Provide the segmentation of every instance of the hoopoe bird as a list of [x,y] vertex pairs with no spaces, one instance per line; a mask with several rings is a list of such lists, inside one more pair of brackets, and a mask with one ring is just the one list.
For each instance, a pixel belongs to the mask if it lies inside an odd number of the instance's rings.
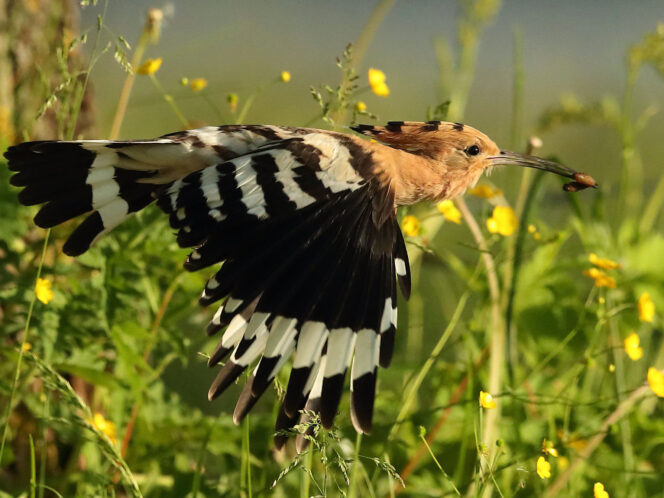
[[[358,432],[367,433],[371,430],[378,366],[388,368],[394,350],[397,319],[397,283],[405,299],[409,297],[411,282],[407,251],[396,216],[396,207],[424,201],[436,202],[459,196],[493,166],[512,164],[546,170],[571,179],[566,189],[576,190],[597,185],[590,176],[539,158],[500,150],[489,137],[468,125],[430,120],[426,122],[390,122],[385,126],[358,125],[352,129],[375,140],[317,129],[253,125],[229,125],[177,132],[151,140],[106,141],[102,140],[25,142],[6,151],[13,186],[24,187],[17,197],[23,205],[44,204],[33,219],[38,226],[48,228],[88,213],[66,241],[62,250],[72,257],[86,252],[93,243],[131,215],[155,201],[168,216],[180,246],[192,249],[183,266],[190,272],[223,263],[206,284],[199,301],[204,307],[223,300],[206,329],[210,336],[226,328],[207,364],[212,368],[227,358],[208,391],[209,400],[219,397],[250,365],[256,365],[236,404],[232,419],[239,424],[292,355],[292,368],[276,426],[275,446],[282,447],[287,439],[282,434],[301,420],[303,409],[318,413],[324,428],[332,427],[350,367],[351,421]],[[300,439],[298,449],[307,444]]]

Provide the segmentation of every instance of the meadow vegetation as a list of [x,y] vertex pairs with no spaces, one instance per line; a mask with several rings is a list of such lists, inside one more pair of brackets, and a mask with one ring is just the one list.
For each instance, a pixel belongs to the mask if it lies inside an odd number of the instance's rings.
[[[400,301],[396,356],[390,369],[380,371],[372,435],[359,437],[351,427],[345,395],[333,432],[315,426],[308,452],[273,451],[274,420],[288,376],[287,369],[239,428],[229,416],[241,385],[211,405],[204,398],[211,375],[204,363],[216,340],[202,333],[212,311],[198,308],[196,300],[211,269],[192,274],[181,270],[187,251],[178,248],[165,217],[154,205],[132,218],[78,259],[69,258],[60,251],[72,224],[45,232],[31,222],[36,209],[19,206],[5,164],[0,164],[0,478],[0,496],[292,497],[327,496],[547,496],[644,497],[663,496],[664,482],[664,314],[664,177],[645,182],[638,138],[654,110],[634,108],[640,72],[654,69],[664,79],[664,25],[659,25],[626,51],[624,94],[587,101],[567,94],[534,125],[522,122],[523,76],[520,33],[514,36],[512,149],[535,152],[550,132],[569,126],[610,127],[621,146],[621,181],[611,186],[597,173],[600,190],[575,194],[563,193],[559,179],[524,170],[517,194],[511,199],[486,177],[463,199],[399,210],[415,278],[410,302]],[[146,45],[159,43],[161,11],[149,11],[143,33],[117,33],[104,23],[105,3],[82,6],[99,12],[98,23],[86,33],[58,40],[49,86],[35,116],[14,118],[0,112],[0,149],[31,136],[31,128],[14,125],[46,118],[57,120],[57,139],[72,139],[90,75],[99,57],[115,56],[126,79],[110,135],[117,138],[135,78],[149,78],[185,127],[199,119],[183,113],[172,93],[179,84],[206,100],[220,120],[211,124],[242,123],[252,105],[269,105],[256,97],[292,80],[288,68],[256,84],[255,92],[216,99],[206,93],[205,78],[160,81],[161,59],[144,59]],[[389,76],[378,69],[358,72],[373,33],[394,1],[381,1],[355,45],[339,48],[339,82],[311,86],[321,111],[304,125],[340,129],[353,122],[372,122],[371,100],[390,97]],[[499,0],[461,0],[456,44],[440,41],[436,47],[441,69],[441,102],[434,102],[420,118],[462,121],[482,36],[500,9]],[[88,63],[76,56],[84,45]]]

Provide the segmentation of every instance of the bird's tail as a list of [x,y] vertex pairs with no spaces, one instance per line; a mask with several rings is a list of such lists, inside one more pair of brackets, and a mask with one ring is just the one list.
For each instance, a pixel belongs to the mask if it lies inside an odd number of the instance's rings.
[[153,193],[171,182],[163,172],[169,168],[163,160],[169,148],[183,146],[163,138],[150,141],[111,142],[107,141],[45,141],[27,142],[9,148],[5,155],[8,161],[10,170],[16,172],[11,179],[11,184],[25,188],[19,193],[19,201],[25,205],[44,204],[34,218],[36,225],[45,228],[50,228],[83,214],[90,213],[69,237],[63,248],[65,253],[72,256],[82,254],[100,237],[154,200]]

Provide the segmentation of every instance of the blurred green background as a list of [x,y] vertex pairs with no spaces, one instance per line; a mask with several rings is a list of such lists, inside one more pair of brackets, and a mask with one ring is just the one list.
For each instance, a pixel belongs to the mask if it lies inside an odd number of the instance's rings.
[[[361,99],[379,120],[426,120],[427,110],[445,101],[466,102],[462,78],[470,84],[465,110],[457,118],[487,133],[503,147],[524,151],[529,136],[540,135],[544,146],[536,151],[594,176],[602,188],[572,195],[562,191],[560,179],[504,167],[481,181],[505,192],[489,199],[466,195],[468,214],[460,225],[445,219],[432,204],[403,208],[398,214],[417,216],[423,229],[407,238],[414,276],[413,295],[407,304],[400,296],[396,350],[392,367],[380,371],[373,434],[357,439],[348,418],[348,395],[342,399],[337,431],[317,437],[315,453],[273,452],[272,438],[279,389],[269,389],[242,427],[233,426],[230,415],[243,381],[212,404],[204,396],[214,373],[204,366],[204,357],[217,343],[202,332],[214,309],[200,309],[195,302],[211,268],[190,275],[180,269],[187,250],[179,249],[162,213],[154,205],[121,225],[80,258],[68,258],[60,250],[74,223],[54,229],[42,254],[44,232],[31,222],[36,209],[19,206],[6,167],[0,165],[0,326],[0,402],[9,399],[0,471],[0,496],[49,496],[46,484],[65,496],[339,496],[394,496],[394,469],[408,481],[403,496],[453,496],[455,483],[467,496],[593,496],[593,482],[602,481],[613,496],[664,497],[664,402],[644,386],[649,367],[664,367],[664,265],[663,113],[652,114],[664,105],[664,4],[660,1],[592,1],[402,0],[395,3],[373,36],[358,70],[360,90],[344,103],[351,109]],[[112,43],[90,72],[96,122],[85,138],[107,138],[126,74],[112,55],[119,34],[135,48],[150,6],[164,13],[160,40],[148,46],[144,57],[164,59],[155,76],[193,126],[223,124],[213,107],[231,119],[226,96],[237,93],[240,106],[255,95],[244,123],[327,126],[310,87],[338,86],[342,75],[335,62],[349,42],[356,42],[375,9],[387,1],[185,1],[156,5],[148,1],[109,1],[100,46],[92,50],[104,1],[82,9],[81,31],[89,33],[79,61],[75,50],[59,70],[55,63],[63,32],[29,76],[46,84],[22,92],[35,100],[23,118],[27,123],[52,91],[81,84],[67,71],[97,56],[100,47]],[[137,75],[119,137],[149,138],[184,128],[149,76]],[[496,205],[514,207],[521,222],[508,237],[489,232],[486,222]],[[76,121],[76,92],[59,91],[43,120]],[[592,286],[590,252],[623,265],[608,271],[616,288]],[[386,72],[390,95],[382,99],[365,87],[370,66]],[[41,276],[52,282],[54,297],[47,305],[34,301],[34,282],[41,260]],[[632,332],[640,336],[643,358],[631,361],[622,343]],[[478,37],[477,61],[460,72],[459,56],[469,51],[470,32]],[[650,322],[641,318],[636,302],[648,292],[656,310]],[[493,410],[478,407],[478,391],[491,391],[499,405]],[[33,320],[21,370],[16,367],[28,315]],[[179,83],[182,78],[205,78],[209,84],[201,93]],[[103,428],[86,419],[100,414],[117,433],[113,442]],[[543,456],[553,465],[551,478],[538,476],[536,463]],[[40,0],[27,0],[17,8],[37,16]],[[543,438],[559,449],[560,459],[542,450]],[[9,40],[26,43],[18,21]],[[492,292],[489,275],[498,278],[498,297]],[[277,80],[284,69],[292,74],[288,84]],[[600,442],[589,455],[583,452],[597,436]],[[21,79],[16,77],[13,95],[21,95]],[[12,141],[0,126],[0,144]],[[486,256],[491,257],[496,270],[487,271]],[[287,381],[287,367],[279,378],[281,388]],[[475,219],[479,236],[468,228]],[[445,345],[431,358],[434,345]],[[639,76],[626,86],[629,74]]]

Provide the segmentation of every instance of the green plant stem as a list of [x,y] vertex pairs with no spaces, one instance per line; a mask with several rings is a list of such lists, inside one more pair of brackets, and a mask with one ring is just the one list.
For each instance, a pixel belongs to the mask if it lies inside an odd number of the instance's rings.
[[4,451],[9,425],[9,421],[20,376],[20,372],[25,348],[29,335],[30,325],[34,308],[37,298],[35,290],[37,282],[41,276],[46,252],[51,229],[47,229],[45,235],[40,258],[35,279],[35,285],[33,288],[32,295],[29,306],[23,335],[18,353],[18,358],[16,366],[9,400],[7,406],[5,416],[5,421],[3,429],[2,441],[0,445],[0,464],[3,460]]
[[262,93],[265,85],[261,85],[246,99],[237,117],[235,124],[242,124],[244,120],[256,97]]
[[36,475],[36,459],[34,442],[33,438],[31,434],[29,434],[30,460],[30,473],[29,494],[30,498],[36,498],[36,490],[37,486]]
[[534,202],[535,197],[543,179],[543,174],[537,175],[531,180],[533,171],[525,170],[522,175],[522,180],[515,208],[515,215],[519,221],[517,233],[510,241],[507,250],[507,262],[503,276],[504,289],[503,296],[503,306],[505,318],[505,328],[507,336],[507,342],[506,346],[509,361],[507,362],[508,378],[511,385],[515,385],[514,368],[518,365],[517,332],[516,327],[512,327],[512,321],[520,268],[530,212]]
[[644,210],[641,218],[640,227],[640,234],[646,234],[651,231],[664,204],[664,176],[659,181]]
[[[619,332],[615,320],[607,319],[607,325],[610,338],[610,345],[614,346],[613,353],[613,360],[615,367],[615,387],[617,399],[621,402],[624,400],[626,387],[625,382],[625,376],[624,353],[621,347],[621,342]],[[635,462],[634,451],[632,441],[632,433],[629,421],[623,419],[619,422],[620,434],[623,448],[624,476],[624,490],[630,490],[626,493],[632,496],[634,491],[631,485],[632,477],[632,473],[635,469]],[[607,306],[611,308],[611,301],[607,301]]]
[[97,50],[99,45],[103,24],[106,14],[109,0],[105,0],[103,10],[100,19],[100,23],[97,29],[97,33],[93,47],[91,61],[89,66],[85,74],[84,82],[78,95],[77,94],[76,103],[72,107],[74,111],[70,118],[70,123],[71,125],[66,134],[65,140],[71,140],[74,138],[75,130],[86,89],[87,89],[91,72],[98,59],[101,54],[97,54]]
[[[45,489],[46,469],[47,458],[48,442],[47,443],[48,428],[46,422],[43,422],[41,455],[40,462],[39,477],[38,498],[43,498]],[[50,415],[50,395],[45,392],[46,400],[44,404],[43,421],[47,420]]]
[[634,209],[638,204],[640,197],[640,192],[634,192],[634,189],[639,185],[635,185],[634,176],[639,177],[638,173],[635,169],[634,130],[632,122],[634,88],[638,77],[640,66],[631,66],[628,71],[622,103],[622,111],[618,130],[620,134],[622,144],[621,151],[621,180],[618,199],[618,208],[620,213],[624,213],[626,217],[630,217],[634,215]]
[[[380,0],[372,12],[370,17],[364,26],[353,48],[353,55],[351,63],[352,69],[357,70],[361,64],[365,54],[379,27],[396,2],[396,0]],[[332,116],[332,120],[336,128],[340,128],[345,123],[347,110],[346,106],[340,106]],[[341,87],[339,93],[341,95],[345,94],[351,82],[342,76]]]
[[185,117],[176,104],[172,95],[166,92],[163,87],[157,79],[154,74],[151,74],[150,77],[153,83],[158,90],[162,95],[164,99],[169,105],[181,123],[185,128],[189,128],[189,121]]
[[445,330],[441,336],[427,359],[410,386],[395,422],[390,431],[387,440],[391,439],[395,432],[397,427],[405,420],[411,408],[417,393],[423,381],[435,363],[444,346],[448,341],[458,322],[464,309],[470,294],[467,290],[461,297],[458,302],[455,310]]
[[313,457],[313,448],[311,448],[305,453],[303,466],[310,471],[304,471],[304,475],[300,482],[300,498],[309,498],[310,487]]
[[450,484],[454,491],[456,495],[461,496],[459,491],[452,480],[442,467],[432,450],[424,435],[420,433],[420,438],[438,468],[444,477]]
[[132,72],[127,74],[121,92],[113,119],[111,130],[109,134],[109,140],[115,140],[118,138],[123,120],[125,115],[131,92],[136,77],[135,70],[140,66],[143,55],[149,43],[151,36],[147,24],[146,24],[141,33],[132,57],[131,62]]
[[199,453],[196,464],[196,469],[192,485],[192,498],[197,498],[200,487],[201,478],[203,471],[206,450],[212,431],[213,430],[209,429],[208,430],[200,450]]
[[[487,274],[491,306],[491,322],[490,333],[491,339],[489,369],[489,382],[488,389],[491,394],[501,392],[503,367],[505,360],[505,329],[501,314],[500,301],[500,291],[498,278],[494,261],[480,228],[463,199],[457,201],[459,209],[462,213],[479,249],[482,253],[482,258]],[[493,443],[496,437],[497,426],[500,418],[501,403],[496,408],[488,412],[483,430],[483,441],[489,452],[488,462],[492,460],[497,448]],[[487,486],[485,496],[490,493],[491,486]],[[485,467],[485,471],[491,471]]]
[[219,123],[220,125],[228,121],[223,115],[220,109],[212,99],[206,92],[202,92],[201,96],[205,101],[213,110],[217,116],[217,118],[220,122]]
[[250,435],[250,418],[248,414],[244,420],[244,440],[245,444],[243,450],[243,455],[246,462],[246,489],[248,498],[252,498],[252,488],[251,465]]
[[357,482],[361,465],[359,458],[359,454],[361,445],[362,437],[362,433],[358,432],[356,435],[356,440],[355,445],[353,465],[351,474],[349,487],[348,498],[355,498],[356,492]]

